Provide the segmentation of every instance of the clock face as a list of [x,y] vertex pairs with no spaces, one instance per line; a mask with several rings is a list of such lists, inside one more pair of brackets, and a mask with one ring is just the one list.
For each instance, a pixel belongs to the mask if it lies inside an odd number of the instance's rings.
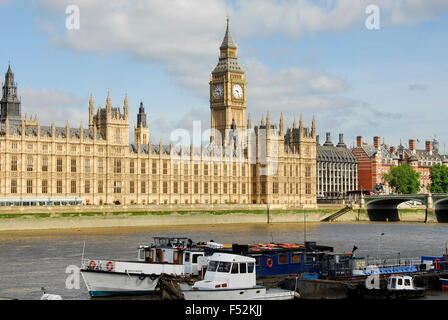
[[242,99],[243,97],[243,90],[241,86],[242,85],[237,84],[233,86],[232,92],[234,97],[238,99]]
[[223,97],[224,90],[222,85],[221,84],[217,84],[214,88],[213,93],[214,98],[218,99]]

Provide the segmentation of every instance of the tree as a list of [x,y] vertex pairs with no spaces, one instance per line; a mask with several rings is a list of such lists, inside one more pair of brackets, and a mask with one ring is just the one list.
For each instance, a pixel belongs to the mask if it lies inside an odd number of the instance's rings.
[[397,167],[392,167],[388,172],[383,175],[383,178],[396,193],[401,193],[405,194],[418,193],[420,190],[420,173],[415,171],[409,164],[405,163]]
[[430,176],[431,182],[430,189],[431,193],[448,193],[448,168],[446,165],[440,164],[436,164],[430,168]]

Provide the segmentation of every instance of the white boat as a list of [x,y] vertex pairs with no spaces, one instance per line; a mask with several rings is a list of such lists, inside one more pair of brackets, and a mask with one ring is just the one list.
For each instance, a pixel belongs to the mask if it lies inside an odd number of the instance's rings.
[[81,274],[91,297],[121,295],[138,295],[155,293],[158,289],[157,287],[160,276],[164,274],[171,275],[198,275],[200,271],[200,267],[198,263],[198,258],[204,255],[203,250],[191,246],[191,240],[187,238],[176,238],[154,237],[154,245],[148,246],[141,245],[138,250],[138,256],[137,261],[109,260],[95,259],[83,259],[83,263],[81,269]]
[[185,300],[286,300],[290,300],[295,298],[298,294],[292,291],[279,289],[270,289],[256,284],[256,277],[255,258],[245,256],[223,253],[214,253],[208,260],[208,266],[206,270],[204,280],[198,281],[191,286],[184,283],[179,285]]

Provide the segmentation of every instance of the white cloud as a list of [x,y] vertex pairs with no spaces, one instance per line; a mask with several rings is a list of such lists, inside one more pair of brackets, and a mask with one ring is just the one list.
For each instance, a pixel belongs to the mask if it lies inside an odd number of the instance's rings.
[[[136,0],[132,1],[112,0],[41,0],[44,10],[41,23],[50,36],[52,43],[80,51],[109,53],[124,52],[137,59],[160,63],[177,83],[196,92],[200,96],[207,97],[209,91],[206,80],[217,61],[219,45],[224,32],[226,14],[231,14],[233,34],[237,43],[249,38],[268,38],[282,36],[298,39],[303,33],[344,31],[350,28],[363,28],[366,17],[365,8],[372,4],[372,0],[322,0],[318,1],[304,0],[249,0],[235,1],[213,0]],[[319,112],[338,112],[342,123],[346,120],[347,108],[362,110],[360,102],[343,96],[351,86],[345,80],[318,70],[305,70],[296,66],[279,70],[270,68],[254,58],[247,55],[240,59],[248,74],[249,88],[248,109],[255,113],[267,110],[296,114],[302,111]],[[448,0],[405,0],[399,1],[375,0],[381,11],[381,25],[415,23],[433,18],[448,9]],[[57,32],[63,26],[61,16],[65,14],[65,6],[72,4],[80,6],[81,20],[80,30]],[[188,120],[191,115],[203,118],[193,110],[183,117]],[[56,14],[57,20],[47,19]],[[329,115],[328,120],[337,121]],[[174,127],[176,123],[164,126]]]
[[45,89],[21,88],[20,91],[22,106],[22,110],[27,112],[27,117],[33,116],[37,115],[39,120],[42,125],[50,125],[53,120],[57,126],[64,126],[68,123],[72,127],[79,127],[81,121],[86,128],[87,124],[87,105],[84,105],[89,98],[80,98],[69,93],[53,89]]

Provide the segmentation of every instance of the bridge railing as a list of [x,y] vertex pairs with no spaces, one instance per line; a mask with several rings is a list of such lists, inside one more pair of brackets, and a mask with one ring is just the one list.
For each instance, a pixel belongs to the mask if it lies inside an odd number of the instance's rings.
[[375,266],[381,268],[393,267],[402,266],[410,266],[417,265],[421,264],[421,257],[409,257],[401,258],[396,257],[398,258],[366,258],[366,266]]

